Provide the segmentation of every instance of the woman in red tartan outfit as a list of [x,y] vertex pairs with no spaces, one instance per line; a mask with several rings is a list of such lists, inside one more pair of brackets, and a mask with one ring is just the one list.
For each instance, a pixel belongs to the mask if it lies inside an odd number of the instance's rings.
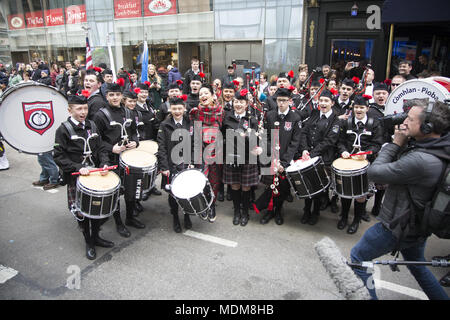
[[[215,102],[213,90],[209,85],[203,85],[199,92],[199,105],[197,108],[193,108],[189,113],[191,121],[200,121],[202,126],[202,134],[203,150],[205,150],[205,157],[202,156],[202,163],[214,193],[215,198],[212,205],[208,218],[209,222],[214,222],[216,218],[215,205],[215,200],[219,191],[222,176],[223,162],[223,152],[222,148],[223,142],[222,136],[220,132],[224,116],[223,108]],[[196,160],[201,155],[195,155]]]

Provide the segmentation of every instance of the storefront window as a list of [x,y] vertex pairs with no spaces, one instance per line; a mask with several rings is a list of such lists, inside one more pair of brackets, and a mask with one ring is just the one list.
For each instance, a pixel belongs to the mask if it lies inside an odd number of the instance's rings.
[[291,1],[280,1],[268,0],[266,5],[265,30],[265,38],[302,38],[302,19],[303,17],[302,12],[303,8],[301,4],[294,5]]

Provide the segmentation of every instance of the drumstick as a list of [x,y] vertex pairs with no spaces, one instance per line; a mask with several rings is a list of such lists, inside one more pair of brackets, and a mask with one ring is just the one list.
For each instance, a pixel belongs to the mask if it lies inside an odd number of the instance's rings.
[[[89,169],[89,173],[103,171],[113,170],[117,168],[118,166],[116,165],[114,166],[110,166],[106,168],[105,169],[101,168],[90,170]],[[75,172],[71,174],[72,176],[79,175],[80,175],[80,172]]]
[[360,153],[352,154],[348,157],[350,157],[362,155],[368,155],[373,153],[372,151],[369,151]]

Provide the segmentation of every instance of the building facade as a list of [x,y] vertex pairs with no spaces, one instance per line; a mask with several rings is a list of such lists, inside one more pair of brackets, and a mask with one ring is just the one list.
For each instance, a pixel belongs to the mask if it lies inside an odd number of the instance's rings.
[[140,70],[144,39],[148,42],[150,62],[158,67],[166,67],[170,64],[178,65],[182,73],[190,67],[190,57],[197,57],[204,63],[205,73],[211,78],[220,77],[226,73],[226,68],[233,60],[240,61],[244,65],[249,62],[272,74],[294,68],[302,61],[302,44],[304,11],[303,0],[94,0],[0,0],[0,63],[14,65],[21,62],[26,63],[38,59],[63,65],[65,61],[73,61],[77,59],[84,63],[86,48],[86,34],[89,39],[95,65],[103,62],[110,66],[112,62],[108,53],[108,44],[111,48],[115,68],[135,69]]

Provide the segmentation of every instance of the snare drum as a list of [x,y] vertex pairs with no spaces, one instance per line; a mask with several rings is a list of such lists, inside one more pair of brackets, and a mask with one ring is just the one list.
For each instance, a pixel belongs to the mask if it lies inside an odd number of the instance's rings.
[[150,140],[142,140],[144,141],[139,141],[139,147],[135,150],[143,151],[156,155],[158,151],[158,146],[157,142]]
[[133,149],[122,152],[119,159],[120,169],[120,174],[122,179],[122,183],[125,190],[125,194],[128,201],[132,197],[137,200],[141,200],[143,191],[154,185],[157,173],[157,161],[156,156],[144,151],[140,151],[136,149]]
[[343,198],[352,199],[359,198],[370,193],[367,171],[370,163],[366,160],[360,160],[339,158],[334,161],[332,165],[332,177],[334,190],[336,194]]
[[75,209],[80,212],[84,216],[93,219],[101,219],[109,217],[116,211],[120,194],[120,179],[116,173],[110,171],[107,175],[103,176],[98,172],[94,172],[87,176],[79,176],[77,180],[76,187]]
[[299,160],[285,170],[289,182],[295,193],[298,198],[311,198],[325,190],[330,184],[330,179],[325,169],[324,163],[321,157],[315,157],[305,161]]
[[183,209],[184,213],[194,215],[200,215],[205,213],[211,208],[214,197],[213,190],[206,176],[198,169],[187,169],[175,175],[170,186],[171,193],[180,207]]

